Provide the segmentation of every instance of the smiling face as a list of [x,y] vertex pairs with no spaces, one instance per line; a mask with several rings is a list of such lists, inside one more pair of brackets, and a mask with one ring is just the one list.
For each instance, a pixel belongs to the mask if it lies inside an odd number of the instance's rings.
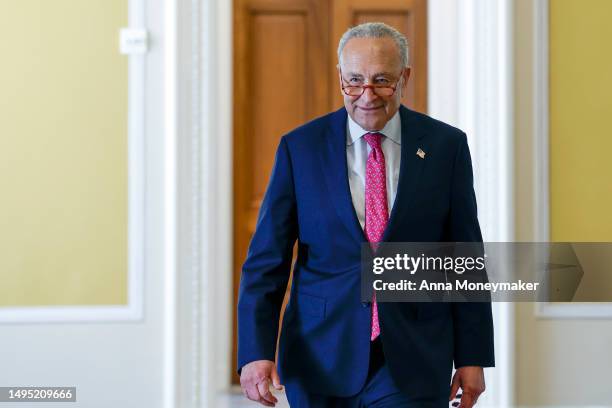
[[342,51],[339,69],[340,85],[360,85],[397,86],[395,93],[390,96],[380,96],[375,93],[372,88],[366,88],[361,96],[350,96],[342,92],[345,107],[352,119],[364,129],[368,131],[380,131],[399,109],[400,101],[410,74],[410,67],[402,67],[399,50],[392,38],[352,38],[347,42]]

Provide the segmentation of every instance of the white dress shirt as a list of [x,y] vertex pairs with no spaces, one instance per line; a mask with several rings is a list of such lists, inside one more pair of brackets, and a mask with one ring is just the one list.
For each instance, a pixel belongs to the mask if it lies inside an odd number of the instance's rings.
[[[371,150],[363,136],[368,133],[348,115],[347,126],[347,157],[348,177],[353,205],[362,228],[365,228],[365,181],[367,157]],[[401,123],[400,116],[398,111],[379,133],[383,135],[381,146],[385,159],[388,210],[390,214],[395,199],[399,176],[401,153]]]

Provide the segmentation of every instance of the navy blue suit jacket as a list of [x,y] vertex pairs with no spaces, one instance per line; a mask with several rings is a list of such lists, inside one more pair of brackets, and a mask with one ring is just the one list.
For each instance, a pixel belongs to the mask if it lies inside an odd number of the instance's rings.
[[[346,133],[347,111],[343,108],[293,130],[281,139],[267,190],[262,203],[255,232],[243,267],[238,299],[238,369],[254,360],[275,360],[275,355],[280,309],[290,274],[293,245],[298,241],[298,255],[294,266],[290,299],[284,316],[279,345],[279,372],[282,382],[300,380],[308,390],[321,394],[348,396],[359,392],[366,380],[369,358],[370,308],[360,300],[361,246],[366,240],[353,207],[348,180],[346,153]],[[482,242],[478,220],[471,162],[466,136],[458,129],[401,106],[400,110],[402,131],[400,172],[396,197],[383,242]],[[494,365],[492,313],[490,303],[378,303],[384,353],[393,379],[400,388],[415,398],[448,394],[453,361],[456,367],[470,365],[487,367]],[[416,155],[419,147],[427,154],[425,160]]]

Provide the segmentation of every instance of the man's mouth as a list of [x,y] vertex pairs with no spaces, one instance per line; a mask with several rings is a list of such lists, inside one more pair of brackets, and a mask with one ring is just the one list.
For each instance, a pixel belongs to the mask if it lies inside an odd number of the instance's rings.
[[358,106],[358,109],[360,109],[367,112],[370,111],[374,111],[383,108],[383,106],[373,107],[364,107]]

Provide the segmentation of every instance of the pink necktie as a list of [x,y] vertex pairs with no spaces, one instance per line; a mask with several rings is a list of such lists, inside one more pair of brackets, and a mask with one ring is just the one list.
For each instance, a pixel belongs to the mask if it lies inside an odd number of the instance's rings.
[[[385,160],[381,145],[382,134],[377,133],[369,133],[363,136],[371,149],[367,159],[366,168],[365,195],[365,234],[372,247],[376,249],[377,243],[381,241],[387,224],[389,215],[388,211],[386,181]],[[374,292],[372,301],[371,340],[375,340],[380,334],[380,328],[378,316],[378,311],[375,293]]]

